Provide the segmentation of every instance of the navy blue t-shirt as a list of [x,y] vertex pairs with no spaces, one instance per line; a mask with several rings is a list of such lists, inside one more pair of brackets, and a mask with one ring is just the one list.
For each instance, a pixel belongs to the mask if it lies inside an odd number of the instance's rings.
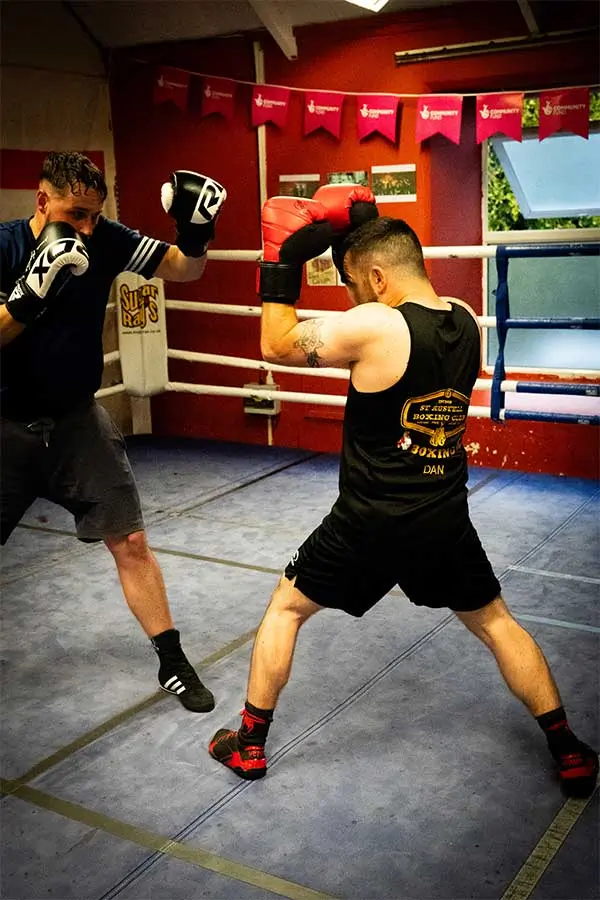
[[[93,396],[101,384],[103,365],[102,335],[106,308],[112,283],[118,274],[129,270],[151,279],[170,245],[145,236],[117,222],[101,216],[90,238],[85,241],[91,262],[86,273],[70,279],[55,302],[49,306],[45,313],[0,351],[1,390],[0,399],[2,413],[17,418],[50,416],[64,412]],[[27,266],[35,241],[28,218],[0,224],[0,302],[4,303]]]

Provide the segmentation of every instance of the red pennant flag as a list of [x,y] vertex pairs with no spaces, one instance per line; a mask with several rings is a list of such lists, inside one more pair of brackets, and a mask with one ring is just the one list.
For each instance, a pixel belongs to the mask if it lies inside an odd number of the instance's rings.
[[306,93],[306,97],[304,121],[304,134],[307,135],[319,128],[325,129],[339,139],[341,124],[341,115],[344,96],[340,93],[311,91]]
[[540,141],[560,130],[568,131],[588,139],[589,135],[589,88],[574,88],[560,91],[544,92],[540,94],[539,123],[539,137]]
[[522,125],[523,93],[501,94],[478,95],[476,99],[476,109],[477,123],[476,127],[477,143],[480,143],[494,134],[500,132],[517,141],[522,141]]
[[460,136],[463,98],[459,95],[430,95],[418,98],[417,110],[416,141],[422,141],[438,133],[442,134],[456,144],[460,144]]
[[158,104],[169,101],[172,102],[185,112],[187,105],[190,81],[190,73],[179,69],[165,66],[161,66],[157,71],[154,86],[153,100],[154,104]]
[[267,85],[256,85],[253,90],[252,101],[252,126],[264,125],[269,120],[282,129],[285,125],[289,107],[290,90]]
[[205,117],[212,114],[216,113],[221,115],[228,120],[233,117],[236,85],[232,80],[220,78],[205,77],[203,84],[203,92],[201,108],[201,117]]
[[357,124],[359,141],[376,131],[394,143],[396,136],[397,113],[399,98],[393,96],[371,95],[359,95],[357,99],[358,106],[357,115]]

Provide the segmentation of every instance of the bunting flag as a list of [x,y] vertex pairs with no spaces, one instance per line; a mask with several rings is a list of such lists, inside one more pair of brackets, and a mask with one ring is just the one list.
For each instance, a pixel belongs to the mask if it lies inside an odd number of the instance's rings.
[[190,79],[190,73],[179,69],[165,66],[161,66],[157,71],[154,86],[153,100],[154,104],[159,104],[171,101],[184,112],[187,108]]
[[201,117],[205,117],[215,113],[221,115],[228,120],[233,119],[236,87],[236,82],[230,79],[205,77],[203,85],[201,112]]
[[[398,138],[398,109],[407,97],[415,98],[417,110],[415,140],[421,142],[438,133],[456,144],[460,143],[464,97],[472,94],[415,95],[411,94],[359,94],[352,92],[335,92],[238,81],[232,78],[214,77],[169,66],[153,67],[153,99],[155,104],[171,101],[183,111],[187,109],[191,78],[198,78],[202,84],[201,117],[220,114],[229,121],[233,118],[238,84],[252,85],[251,126],[258,127],[270,122],[283,130],[288,122],[291,92],[296,91],[304,95],[304,136],[322,128],[340,140],[343,104],[347,95],[357,100],[357,134],[360,142],[376,131],[395,144]],[[543,140],[558,131],[564,130],[588,139],[591,87],[561,88],[528,94],[539,97],[539,141]],[[480,94],[476,96],[476,140],[478,144],[497,133],[501,133],[516,141],[522,141],[524,92]]]
[[418,98],[417,109],[416,140],[422,141],[438,133],[448,138],[456,144],[460,144],[460,139],[463,97],[459,95],[430,95]]
[[476,132],[478,144],[496,133],[500,132],[517,141],[522,141],[522,131],[523,93],[506,93],[499,94],[478,95],[476,99],[476,115],[477,119]]
[[391,141],[396,142],[397,124],[397,114],[399,98],[394,96],[370,95],[358,95],[357,100],[357,125],[359,141],[374,132],[378,132]]
[[539,137],[540,141],[558,131],[564,130],[588,139],[589,135],[589,88],[575,88],[558,91],[540,93],[539,116]]
[[330,132],[334,137],[339,138],[341,126],[341,115],[344,95],[340,93],[312,91],[307,91],[305,101],[304,128],[304,134],[307,135],[316,130],[322,128]]
[[252,126],[260,126],[269,121],[281,128],[285,127],[289,108],[290,90],[267,85],[256,85],[253,90],[252,99]]

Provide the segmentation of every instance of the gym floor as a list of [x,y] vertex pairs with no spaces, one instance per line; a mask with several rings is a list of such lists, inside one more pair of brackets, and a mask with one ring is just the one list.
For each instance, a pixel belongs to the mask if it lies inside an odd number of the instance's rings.
[[[589,800],[566,799],[560,791],[542,733],[503,685],[492,657],[447,610],[417,609],[396,589],[361,621],[327,610],[308,622],[300,634],[291,681],[282,695],[268,743],[269,773],[262,782],[243,782],[207,756],[208,739],[219,726],[238,727],[253,636],[279,574],[299,544],[329,509],[337,493],[337,457],[299,451],[195,441],[133,438],[129,449],[145,506],[149,538],[161,564],[185,651],[217,698],[216,711],[204,716],[185,711],[176,699],[157,690],[155,654],[124,603],[112,559],[103,546],[77,543],[69,514],[41,500],[30,509],[2,554],[2,770],[0,895],[7,900],[53,898],[145,900],[259,900],[263,898],[386,900],[591,900],[599,897],[598,788]],[[599,746],[598,662],[600,585],[598,484],[589,481],[473,467],[470,474],[471,512],[513,612],[538,640],[550,661],[574,730],[584,741]]]

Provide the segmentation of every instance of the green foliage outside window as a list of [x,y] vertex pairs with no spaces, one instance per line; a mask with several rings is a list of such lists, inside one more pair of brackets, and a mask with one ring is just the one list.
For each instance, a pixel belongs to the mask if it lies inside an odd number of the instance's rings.
[[[582,228],[600,227],[600,216],[585,216],[566,218],[525,219],[521,213],[516,199],[492,145],[488,143],[488,227],[490,231],[507,231],[516,230]],[[523,128],[529,128],[539,126],[539,99],[526,97],[524,101],[523,112]],[[590,92],[590,122],[600,121],[600,92]]]

